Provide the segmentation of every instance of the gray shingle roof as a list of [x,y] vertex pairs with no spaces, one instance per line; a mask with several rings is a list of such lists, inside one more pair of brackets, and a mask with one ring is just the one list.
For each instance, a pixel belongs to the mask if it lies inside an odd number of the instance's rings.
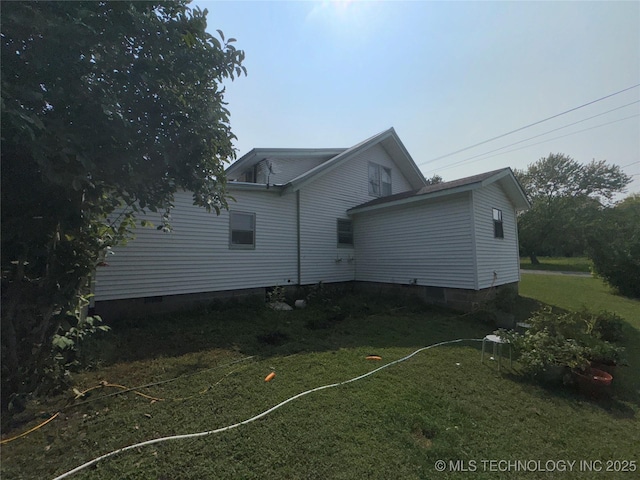
[[474,184],[480,183],[489,178],[509,168],[504,168],[496,170],[443,183],[425,186],[420,189],[377,198],[355,207],[350,210],[392,202],[403,199],[418,196]]

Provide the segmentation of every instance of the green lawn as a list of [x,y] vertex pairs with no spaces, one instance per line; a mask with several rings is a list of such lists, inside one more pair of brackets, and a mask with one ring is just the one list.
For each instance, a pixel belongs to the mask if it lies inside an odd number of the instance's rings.
[[576,310],[585,307],[595,311],[604,310],[614,311],[623,317],[638,330],[640,330],[640,301],[613,294],[612,290],[600,279],[588,277],[575,277],[552,275],[539,275],[523,273],[520,286],[520,295],[537,300],[546,304],[569,310]]
[[566,271],[590,273],[592,264],[588,258],[584,257],[538,257],[540,264],[536,265],[532,265],[529,257],[520,257],[520,268],[527,270],[560,271]]
[[[265,417],[235,429],[195,439],[169,441],[121,453],[70,477],[79,479],[324,478],[342,479],[437,478],[549,478],[557,476],[543,471],[521,473],[493,471],[487,460],[563,460],[640,461],[636,448],[640,443],[639,400],[626,378],[611,398],[593,400],[561,387],[545,388],[529,383],[507,368],[499,374],[495,360],[480,364],[480,343],[467,341],[429,349],[359,381],[315,392],[289,403]],[[481,338],[494,328],[470,317],[382,297],[360,297],[345,293],[336,300],[341,309],[319,305],[302,311],[274,312],[251,305],[234,305],[180,315],[119,324],[99,344],[101,355],[91,359],[96,368],[75,376],[76,388],[81,391],[105,381],[129,387],[176,379],[138,391],[161,400],[154,401],[131,392],[107,397],[116,387],[97,389],[79,406],[64,409],[59,418],[31,434],[2,446],[1,478],[53,478],[93,458],[128,445],[163,436],[211,430],[246,420],[305,390],[353,378],[406,355],[423,346],[458,338]],[[617,311],[630,322],[628,339],[637,349],[640,302],[613,297],[596,279],[524,275],[520,294],[563,308],[577,308],[583,303]],[[28,410],[3,429],[3,439],[28,429],[64,407],[72,392],[30,405]],[[562,478],[631,478],[633,474],[579,471],[577,466]],[[474,473],[435,470],[438,459],[475,469]],[[267,384],[263,377],[275,370],[276,378]],[[381,355],[382,361],[365,360],[368,354]],[[637,362],[627,369],[638,372]]]

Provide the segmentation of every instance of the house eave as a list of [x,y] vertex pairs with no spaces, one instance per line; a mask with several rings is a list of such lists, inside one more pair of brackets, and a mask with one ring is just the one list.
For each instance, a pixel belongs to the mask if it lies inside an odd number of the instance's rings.
[[390,128],[342,152],[331,159],[291,180],[285,184],[285,192],[298,190],[309,183],[314,181],[319,177],[339,167],[344,161],[357,155],[379,143],[391,157],[395,159],[400,157],[405,159],[399,166],[399,167],[413,188],[417,189],[426,185],[426,180],[402,143],[394,129]]
[[272,157],[287,158],[310,158],[327,156],[332,157],[338,155],[346,150],[345,148],[254,148],[248,152],[224,170],[227,175],[233,175],[237,173],[241,173],[243,169],[250,167],[254,164],[263,159]]
[[417,195],[412,196],[397,200],[363,207],[356,207],[346,211],[349,216],[377,210],[402,206],[409,204],[424,202],[438,198],[458,194],[479,188],[480,184],[476,182],[476,184],[467,185],[445,190]]
[[281,193],[283,188],[282,185],[275,184],[269,184],[255,183],[245,182],[231,181],[227,183],[227,189],[231,191],[231,190],[240,191],[261,191],[275,193]]

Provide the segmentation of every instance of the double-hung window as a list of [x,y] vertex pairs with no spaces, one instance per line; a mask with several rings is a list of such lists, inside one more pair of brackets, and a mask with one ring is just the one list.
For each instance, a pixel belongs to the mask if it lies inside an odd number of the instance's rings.
[[495,238],[504,238],[503,220],[502,215],[502,211],[493,207],[493,213],[494,235]]
[[234,212],[230,212],[229,221],[229,246],[233,249],[255,249],[256,217],[254,213]]
[[391,185],[391,169],[375,163],[370,162],[368,168],[369,191],[369,195],[376,196],[384,196],[391,195],[392,190]]
[[337,219],[337,243],[339,247],[350,247],[354,245],[353,238],[353,234],[352,221],[348,219]]

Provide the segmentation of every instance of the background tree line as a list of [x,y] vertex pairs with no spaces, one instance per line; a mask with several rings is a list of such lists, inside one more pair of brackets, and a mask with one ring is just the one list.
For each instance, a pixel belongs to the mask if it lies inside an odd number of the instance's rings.
[[529,198],[532,207],[518,217],[518,224],[521,255],[530,257],[533,264],[538,263],[537,256],[588,256],[593,262],[595,271],[624,295],[640,297],[640,196],[633,195],[616,204],[613,200],[615,194],[623,192],[632,179],[617,166],[594,160],[583,165],[565,154],[552,154],[532,164],[525,170],[514,172]]

